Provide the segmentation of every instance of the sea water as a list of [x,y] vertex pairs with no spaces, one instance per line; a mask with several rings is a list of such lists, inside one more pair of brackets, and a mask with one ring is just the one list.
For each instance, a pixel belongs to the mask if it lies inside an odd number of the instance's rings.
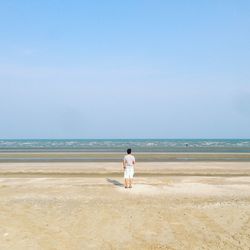
[[250,139],[37,139],[3,140],[0,140],[0,152],[17,151],[68,151],[95,152],[123,152],[128,148],[132,148],[134,152],[202,152],[245,153],[250,152]]

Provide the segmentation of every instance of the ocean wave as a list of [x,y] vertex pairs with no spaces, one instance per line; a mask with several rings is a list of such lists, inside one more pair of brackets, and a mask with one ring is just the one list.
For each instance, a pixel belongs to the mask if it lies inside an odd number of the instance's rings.
[[124,151],[127,147],[131,147],[136,151],[148,151],[171,152],[218,152],[250,152],[250,140],[200,140],[174,140],[162,139],[132,140],[87,140],[79,139],[77,140],[0,140],[0,150],[18,150],[27,149],[59,150],[63,149],[68,150],[96,151]]

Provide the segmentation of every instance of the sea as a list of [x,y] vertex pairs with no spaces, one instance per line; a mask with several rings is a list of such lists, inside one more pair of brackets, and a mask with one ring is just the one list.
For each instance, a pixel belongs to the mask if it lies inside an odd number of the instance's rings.
[[17,140],[13,139],[9,140],[4,139],[0,139],[0,152],[66,152],[70,151],[75,152],[123,152],[128,148],[132,148],[133,152],[177,152],[184,152],[197,153],[201,152],[222,153],[250,153],[250,139],[21,139]]

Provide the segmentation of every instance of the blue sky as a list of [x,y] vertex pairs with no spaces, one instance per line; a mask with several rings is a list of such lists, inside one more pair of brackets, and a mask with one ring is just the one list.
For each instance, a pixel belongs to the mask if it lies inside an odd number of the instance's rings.
[[45,1],[9,1],[0,1],[0,28],[1,32],[0,51],[0,138],[250,138],[250,1],[159,1],[134,0],[122,1]]

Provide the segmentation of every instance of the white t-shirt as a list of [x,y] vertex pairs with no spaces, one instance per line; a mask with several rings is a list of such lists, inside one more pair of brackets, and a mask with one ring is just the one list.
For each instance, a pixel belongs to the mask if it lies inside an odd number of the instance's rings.
[[133,155],[129,154],[127,154],[124,158],[124,162],[127,168],[128,167],[133,167],[135,163],[135,157]]

